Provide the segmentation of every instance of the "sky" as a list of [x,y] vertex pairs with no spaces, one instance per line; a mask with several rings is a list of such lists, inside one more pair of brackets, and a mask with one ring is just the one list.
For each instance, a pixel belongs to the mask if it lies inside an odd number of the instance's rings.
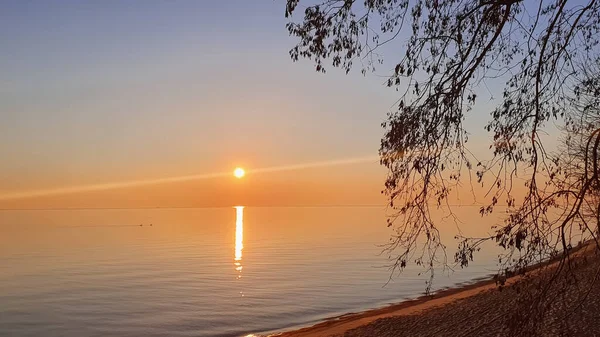
[[[386,173],[376,158],[383,130],[380,125],[396,101],[399,93],[384,86],[385,79],[377,74],[361,75],[358,70],[347,74],[330,68],[327,74],[316,73],[310,61],[291,62],[288,52],[296,41],[287,34],[283,0],[227,1],[4,1],[0,15],[0,208],[146,207],[194,207],[248,204],[265,206],[300,205],[386,204],[380,193]],[[23,197],[47,190],[76,189],[80,186],[118,186],[122,187]],[[486,115],[468,120],[478,138]],[[237,165],[246,168],[250,173],[239,181],[229,174]],[[219,175],[215,177],[164,181],[168,177]],[[291,167],[297,168],[260,172],[261,168]],[[144,181],[139,187],[126,185],[133,181]],[[384,64],[381,72],[394,66]],[[333,165],[311,165],[325,162]]]

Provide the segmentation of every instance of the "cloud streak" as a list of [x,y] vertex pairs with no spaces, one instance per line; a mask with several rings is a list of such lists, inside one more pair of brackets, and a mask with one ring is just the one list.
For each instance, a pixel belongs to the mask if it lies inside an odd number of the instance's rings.
[[[159,184],[209,179],[231,176],[232,172],[229,171],[225,172],[221,172],[179,176],[144,180],[136,180],[85,185],[63,187],[15,192],[0,194],[0,200],[8,200],[70,194],[117,189],[124,188]],[[250,169],[245,170],[247,174],[256,174],[300,170],[305,169],[336,166],[349,165],[361,163],[371,162],[375,163],[379,160],[379,156],[368,156],[349,158],[331,160],[269,167]]]

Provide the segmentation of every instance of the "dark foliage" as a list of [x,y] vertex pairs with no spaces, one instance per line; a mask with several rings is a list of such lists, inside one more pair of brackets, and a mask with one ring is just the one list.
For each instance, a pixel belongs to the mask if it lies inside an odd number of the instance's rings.
[[[501,274],[525,271],[527,267],[555,256],[568,262],[570,249],[581,241],[596,240],[600,217],[598,155],[600,151],[599,107],[600,85],[596,68],[599,63],[600,4],[594,0],[583,1],[563,0],[541,1],[495,0],[468,1],[450,0],[323,0],[317,4],[288,0],[285,16],[291,18],[286,28],[299,42],[289,51],[293,61],[304,57],[313,60],[317,71],[325,72],[328,63],[347,72],[357,63],[364,74],[384,65],[382,50],[386,49],[386,65],[392,57],[387,85],[400,91],[398,110],[389,113],[380,147],[381,163],[389,169],[384,192],[395,212],[388,222],[397,229],[388,249],[396,254],[394,268],[402,270],[409,262],[423,265],[433,275],[435,266],[448,264],[440,235],[432,216],[434,208],[452,209],[448,201],[449,193],[465,183],[482,185],[489,191],[480,215],[488,215],[501,203],[509,207],[504,222],[494,227],[492,236],[481,238],[459,237],[459,248],[455,258],[457,265],[467,266],[484,241],[494,241],[503,248]],[[463,124],[465,118],[475,113],[478,87],[494,80],[505,83],[501,98],[492,110],[485,128],[493,139],[489,147],[493,160],[479,161],[468,149],[468,133]],[[564,125],[561,152],[547,150],[545,145],[554,124]],[[526,195],[517,199],[513,187],[523,181]]]

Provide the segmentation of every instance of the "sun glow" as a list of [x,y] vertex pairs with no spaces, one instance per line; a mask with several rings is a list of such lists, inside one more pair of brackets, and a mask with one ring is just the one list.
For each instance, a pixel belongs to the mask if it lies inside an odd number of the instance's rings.
[[245,176],[245,170],[243,168],[237,167],[234,171],[233,173],[236,178],[241,178]]

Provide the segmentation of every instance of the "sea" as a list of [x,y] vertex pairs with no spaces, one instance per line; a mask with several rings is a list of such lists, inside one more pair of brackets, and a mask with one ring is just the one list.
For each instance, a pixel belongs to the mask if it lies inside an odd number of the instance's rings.
[[[306,207],[237,207],[215,208],[32,210],[0,210],[0,336],[78,336],[236,336],[267,335],[311,325],[329,318],[397,303],[423,295],[429,275],[423,268],[410,263],[402,273],[394,273],[390,268],[395,252],[389,253],[384,248],[396,231],[385,223],[391,211],[380,206]],[[484,236],[491,233],[490,227],[500,220],[500,216],[480,217],[477,207],[459,206],[450,214],[440,211],[436,217],[446,251],[448,268],[436,268],[432,290],[465,285],[497,272],[497,249],[492,245],[478,253],[467,269],[454,265],[454,253],[458,243],[456,235]]]

